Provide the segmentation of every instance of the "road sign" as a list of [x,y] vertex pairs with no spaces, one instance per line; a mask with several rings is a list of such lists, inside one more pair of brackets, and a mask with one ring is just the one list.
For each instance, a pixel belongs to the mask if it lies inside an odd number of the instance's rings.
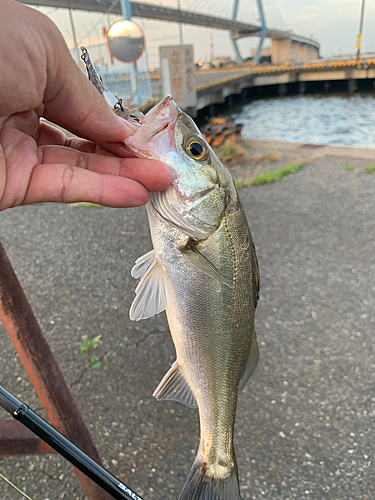
[[164,96],[171,94],[176,102],[181,108],[195,107],[197,103],[197,96],[195,80],[195,72],[193,50],[193,45],[179,45],[177,46],[164,46],[160,47],[161,74],[163,91]]

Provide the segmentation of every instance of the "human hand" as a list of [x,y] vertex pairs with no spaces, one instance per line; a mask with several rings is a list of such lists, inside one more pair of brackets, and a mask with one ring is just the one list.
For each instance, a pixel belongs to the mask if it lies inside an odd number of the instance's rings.
[[[164,164],[155,160],[132,158],[121,143],[133,132],[131,125],[114,114],[104,99],[87,79],[74,62],[59,30],[46,16],[13,0],[0,0],[0,129],[0,210],[21,205],[42,202],[67,202],[86,201],[114,207],[141,206],[149,200],[149,191],[157,191],[166,188],[170,181],[170,173]],[[86,139],[68,139],[64,133],[56,128],[40,121],[41,116]]]

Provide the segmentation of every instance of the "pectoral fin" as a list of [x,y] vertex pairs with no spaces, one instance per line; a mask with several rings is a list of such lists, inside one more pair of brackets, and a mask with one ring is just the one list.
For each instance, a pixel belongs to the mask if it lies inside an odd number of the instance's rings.
[[163,378],[154,392],[153,395],[157,400],[174,400],[182,403],[191,408],[196,408],[197,404],[196,400],[188,384],[177,363],[178,362],[174,362],[169,370]]
[[206,274],[216,279],[227,286],[232,289],[233,287],[229,280],[225,276],[203,255],[199,251],[192,241],[187,246],[180,249],[184,256],[196,267],[202,271]]
[[[165,310],[168,304],[168,293],[165,284],[165,278],[163,269],[155,259],[152,264],[146,268],[146,274],[144,274],[135,291],[136,296],[131,306],[129,314],[131,320],[136,321],[151,317]],[[141,264],[134,274],[138,274],[141,268],[142,264]]]
[[135,264],[131,271],[131,273],[132,277],[137,278],[144,276],[149,268],[154,264],[155,260],[155,252],[156,251],[152,250],[138,258],[135,262]]
[[254,372],[257,366],[259,358],[259,351],[257,341],[256,332],[254,331],[248,359],[246,367],[243,375],[239,385],[239,391],[242,391],[250,377]]

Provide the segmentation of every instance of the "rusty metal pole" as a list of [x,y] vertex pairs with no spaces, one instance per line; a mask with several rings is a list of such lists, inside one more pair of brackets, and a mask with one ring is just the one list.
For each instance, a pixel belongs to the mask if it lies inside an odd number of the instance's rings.
[[55,453],[53,449],[51,448],[22,424],[19,422],[12,420],[0,420],[0,457],[8,456],[41,455]]
[[[42,403],[53,426],[57,429],[83,451],[97,462],[102,463],[86,426],[63,377],[56,361],[42,332],[2,245],[0,241],[0,318]],[[113,498],[79,471],[74,469],[89,500],[109,500]]]

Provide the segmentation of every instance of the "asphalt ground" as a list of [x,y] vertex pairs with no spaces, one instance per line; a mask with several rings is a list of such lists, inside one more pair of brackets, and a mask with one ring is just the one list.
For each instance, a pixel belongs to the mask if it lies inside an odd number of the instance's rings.
[[[255,241],[261,272],[261,293],[256,319],[261,358],[256,372],[239,398],[235,434],[243,500],[276,499],[375,500],[375,354],[372,339],[375,322],[375,201],[375,175],[361,173],[375,152],[355,156],[341,148],[303,148],[283,151],[280,162],[295,155],[310,155],[309,165],[278,183],[242,189],[240,193]],[[144,209],[121,210],[44,204],[8,210],[0,214],[1,239],[107,467],[147,500],[176,500],[192,463],[198,443],[198,412],[173,402],[154,402],[151,394],[174,359],[174,351],[164,314],[135,324],[127,318],[136,283],[129,274],[135,259],[152,248]],[[71,467],[60,456],[0,458],[0,473],[23,489],[34,500],[85,499]],[[0,329],[1,384],[43,415],[41,405],[3,328]],[[102,362],[99,370],[88,370],[75,345],[85,333],[91,338],[102,333],[103,344],[97,352]],[[0,482],[0,499],[15,500],[22,497],[4,482]],[[253,149],[278,150],[278,146],[258,142]],[[355,166],[354,172],[342,169],[345,162]]]

